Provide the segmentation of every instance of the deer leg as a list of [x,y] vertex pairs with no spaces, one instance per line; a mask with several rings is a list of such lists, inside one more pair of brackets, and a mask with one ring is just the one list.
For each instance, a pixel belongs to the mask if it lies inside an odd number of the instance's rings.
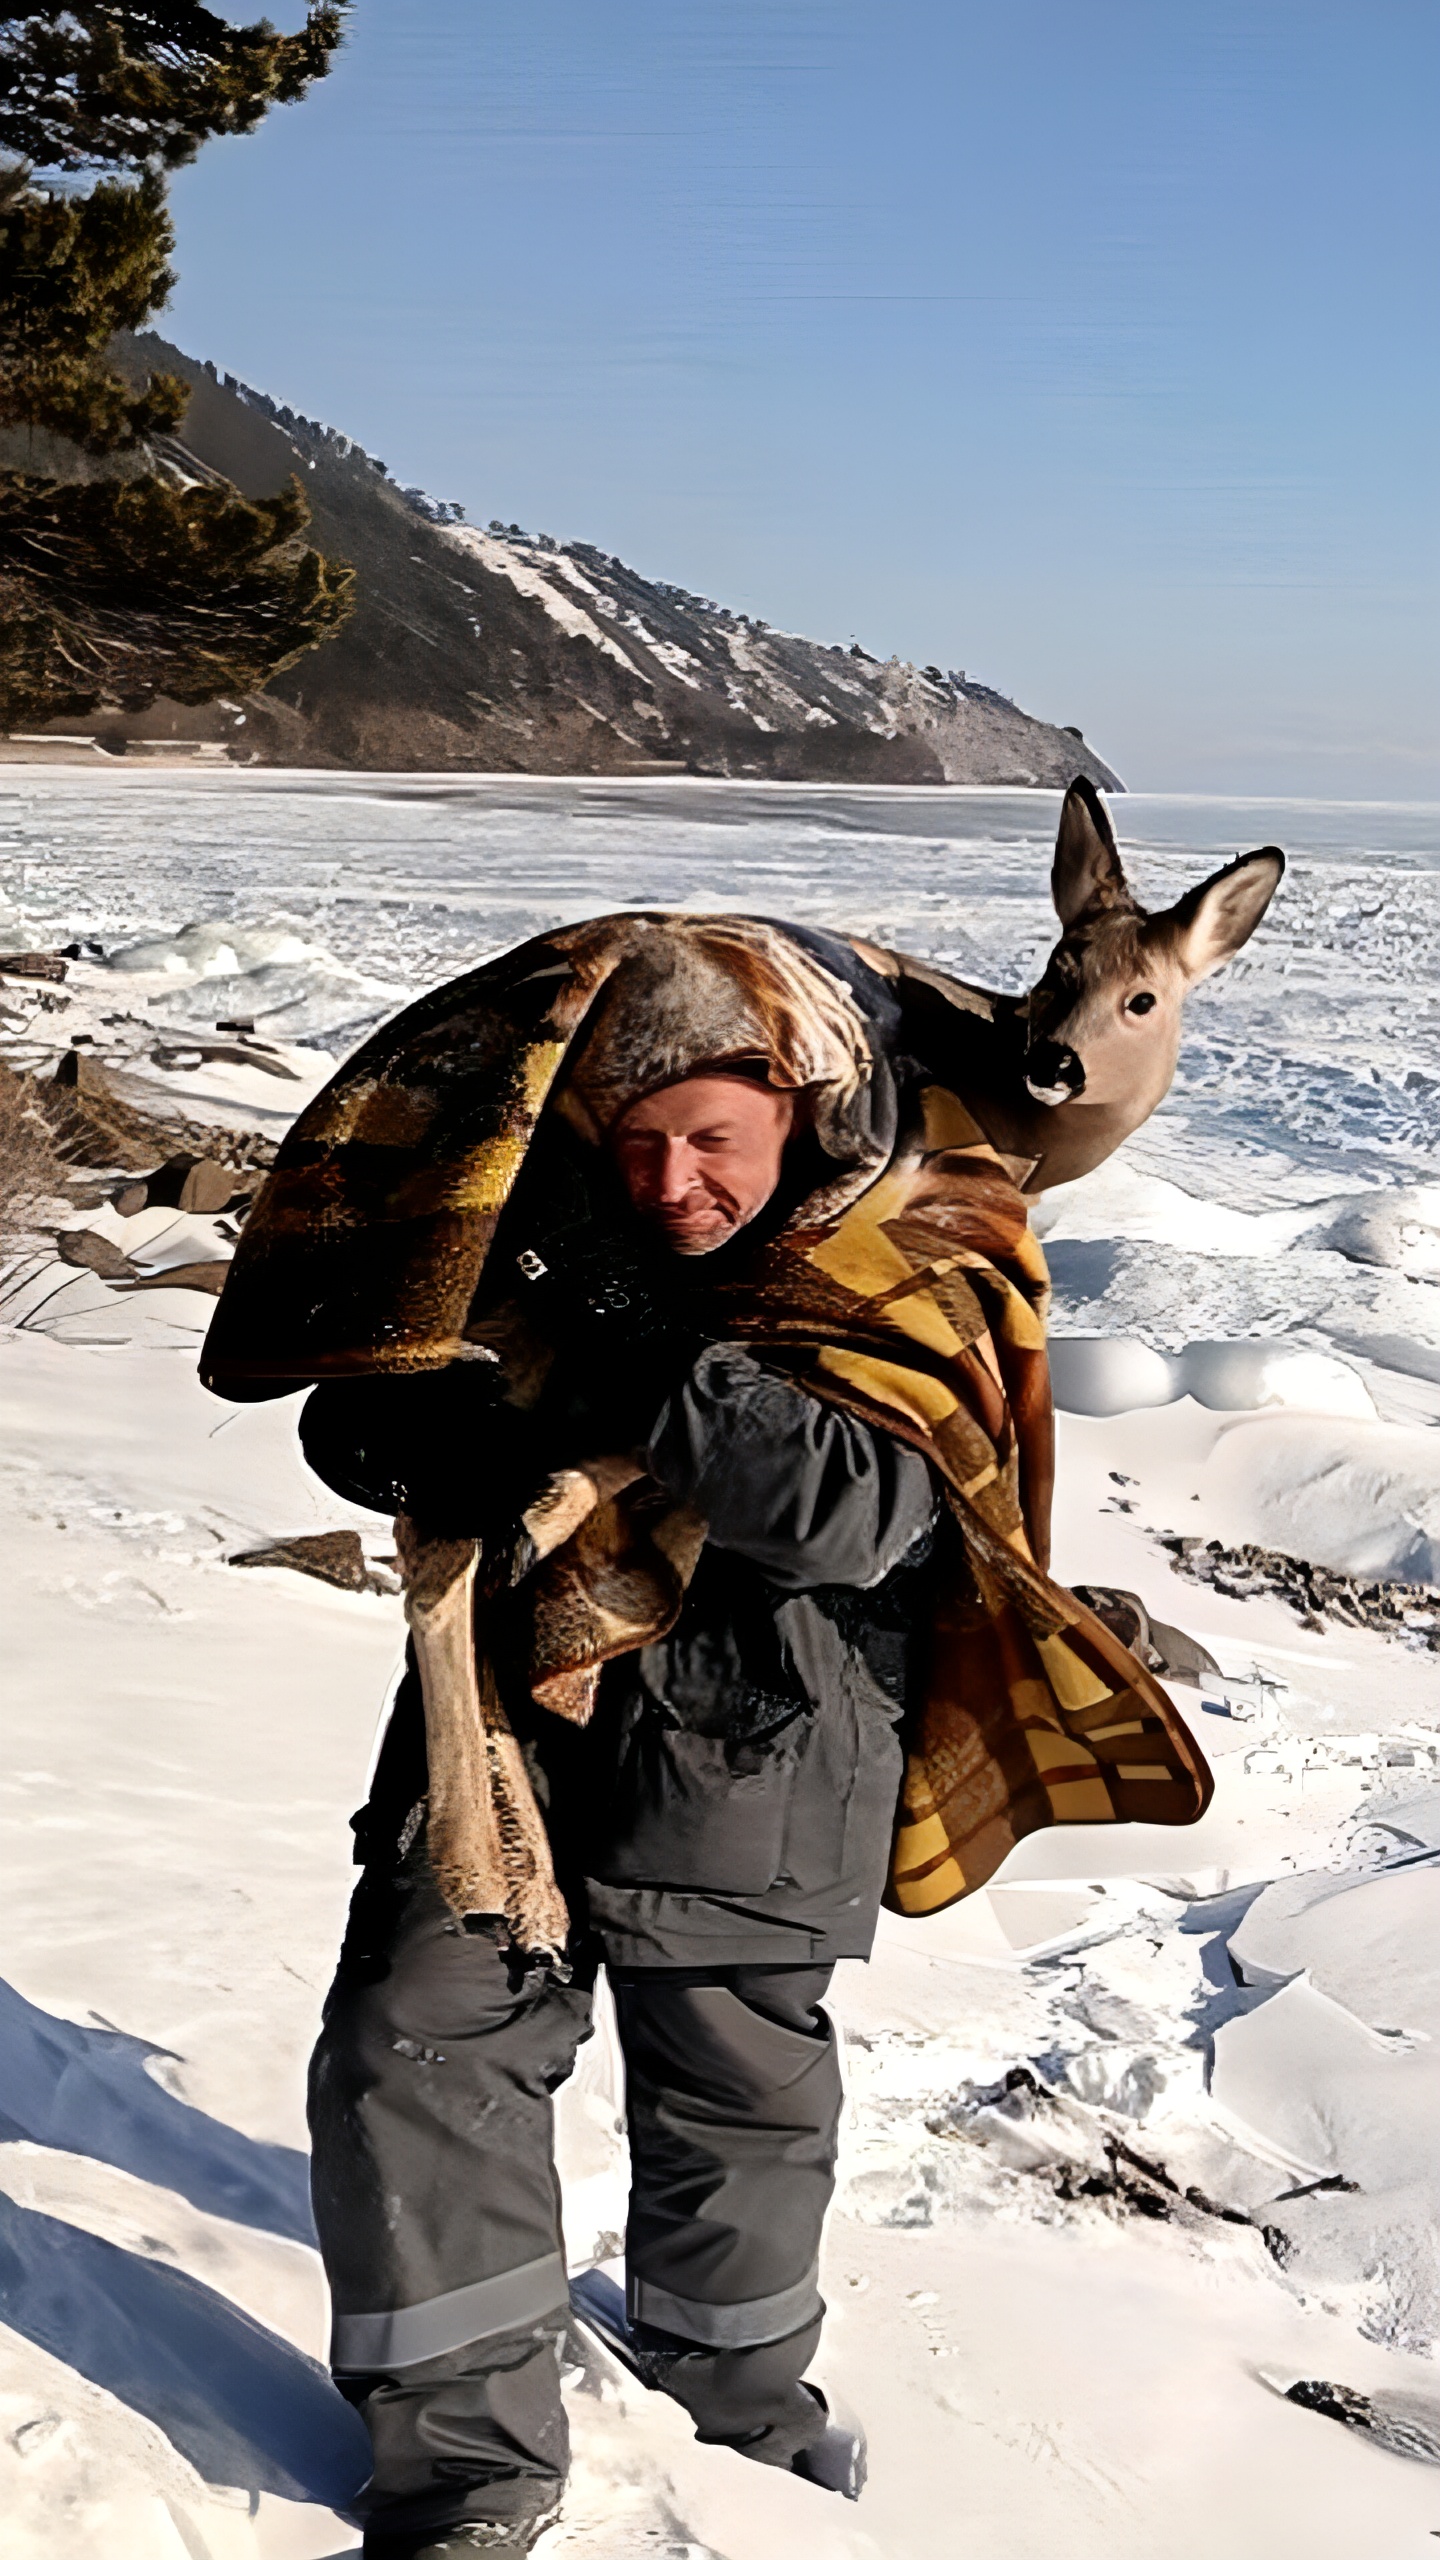
[[510,1728],[490,1675],[485,1700],[489,1764],[504,1875],[504,1913],[513,1943],[528,1953],[560,1956],[569,1935],[569,1911],[555,1881],[548,1837],[519,1745]]
[[408,1522],[397,1525],[397,1550],[406,1579],[406,1607],[423,1695],[429,1777],[427,1836],[432,1865],[443,1896],[457,1916],[504,1914],[504,1862],[489,1776],[487,1735],[474,1642],[474,1588],[479,1553],[476,1541],[421,1540]]
[[425,1540],[403,1514],[396,1524],[397,1552],[406,1584],[406,1605],[424,1702],[429,1778],[427,1845],[439,1887],[452,1912],[503,1917],[516,1944],[529,1952],[559,1953],[568,1935],[568,1913],[554,1880],[548,1840],[519,1746],[509,1728],[489,1661],[477,1651],[473,1600],[480,1552],[476,1540]]

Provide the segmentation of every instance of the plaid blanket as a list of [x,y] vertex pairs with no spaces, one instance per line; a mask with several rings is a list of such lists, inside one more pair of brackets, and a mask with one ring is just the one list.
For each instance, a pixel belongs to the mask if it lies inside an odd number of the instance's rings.
[[[718,1060],[763,1055],[777,1084],[806,1089],[832,1174],[703,1306],[706,1329],[923,1452],[943,1484],[945,1505],[925,1692],[911,1731],[887,1899],[902,1914],[936,1911],[986,1881],[1025,1834],[1056,1822],[1194,1822],[1212,1791],[1203,1757],[1161,1686],[1098,1617],[1047,1574],[1052,1435],[1045,1329],[1048,1278],[1019,1190],[960,1097],[912,1070],[897,1082],[886,1065],[904,1029],[890,988],[853,945],[757,919],[635,915],[594,921],[540,938],[420,1000],[363,1046],[296,1122],[247,1224],[201,1359],[205,1383],[232,1399],[274,1395],[311,1380],[438,1367],[490,1350],[470,1314],[489,1248],[547,1100],[593,1128],[597,1092],[641,1089]],[[674,1624],[704,1525],[664,1513],[613,1452],[579,1452],[526,1520],[535,1594],[532,1687],[543,1706],[580,1720],[590,1713],[602,1663]],[[481,1676],[458,1759],[456,1702],[426,1701],[432,1763],[432,1849],[455,1908],[505,1909],[520,1944],[553,1944],[558,1923],[541,1826],[506,1738],[494,1682]],[[411,1556],[417,1648],[434,1611],[436,1564]],[[436,1837],[436,1759],[466,1773],[446,1790],[446,1838]]]

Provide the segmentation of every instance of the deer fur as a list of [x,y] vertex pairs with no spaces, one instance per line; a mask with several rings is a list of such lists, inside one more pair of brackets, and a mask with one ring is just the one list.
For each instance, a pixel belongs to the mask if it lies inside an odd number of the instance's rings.
[[958,1092],[1025,1192],[1032,1196],[1093,1170],[1153,1113],[1172,1084],[1186,999],[1192,987],[1232,958],[1258,926],[1283,875],[1286,856],[1273,846],[1245,854],[1154,915],[1140,907],[1125,878],[1108,811],[1095,786],[1081,778],[1066,793],[1058,829],[1050,886],[1062,931],[1036,984],[1020,998],[970,985],[916,960],[857,941],[857,951],[892,981],[913,1040],[930,1069]]
[[556,1886],[548,1840],[519,1745],[509,1726],[485,1648],[476,1642],[477,1541],[424,1538],[403,1512],[396,1520],[397,1554],[406,1588],[406,1611],[424,1703],[428,1765],[427,1845],[439,1890],[456,1916],[489,1915],[504,1919],[513,1942],[526,1952],[557,1955],[565,1944],[569,1927],[566,1906]]

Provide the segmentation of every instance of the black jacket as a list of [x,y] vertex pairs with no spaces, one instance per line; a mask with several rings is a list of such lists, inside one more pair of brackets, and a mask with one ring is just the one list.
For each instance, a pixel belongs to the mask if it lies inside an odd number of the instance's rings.
[[610,1664],[603,1679],[595,1742],[609,1763],[609,1797],[584,1864],[590,1912],[614,1962],[812,1962],[868,1953],[885,1874],[901,1767],[896,1726],[908,1703],[936,1497],[927,1465],[914,1451],[770,1375],[742,1350],[721,1343],[704,1351],[662,1409],[648,1448],[648,1470],[667,1491],[703,1512],[709,1537],[675,1628],[660,1642]]
[[[507,1708],[538,1769],[563,1888],[585,1906],[613,1964],[813,1963],[869,1953],[884,1878],[902,1764],[897,1726],[912,1696],[916,1623],[923,1623],[936,1497],[927,1463],[909,1448],[766,1372],[745,1350],[719,1342],[700,1351],[665,1397],[648,1439],[647,1468],[664,1490],[702,1511],[710,1531],[677,1624],[665,1639],[606,1667],[593,1723],[581,1733],[528,1704],[521,1656],[499,1663]],[[485,1372],[469,1366],[428,1380],[318,1389],[305,1408],[301,1433],[311,1465],[338,1490],[380,1508],[409,1507],[483,1530],[558,1447],[554,1416],[533,1421],[486,1402]],[[365,1860],[391,1860],[425,1786],[423,1715],[413,1675],[402,1688],[358,1835]]]

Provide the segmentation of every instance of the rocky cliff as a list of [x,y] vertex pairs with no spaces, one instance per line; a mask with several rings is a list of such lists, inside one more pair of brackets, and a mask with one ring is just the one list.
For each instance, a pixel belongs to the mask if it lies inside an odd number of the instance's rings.
[[1080,772],[1113,790],[1118,781],[1076,732],[1033,719],[993,689],[959,674],[810,642],[634,572],[603,551],[494,523],[485,531],[462,522],[460,510],[400,486],[349,438],[303,418],[149,334],[120,344],[120,361],[137,381],[154,368],[183,375],[194,388],[180,437],[157,445],[162,467],[196,478],[224,477],[252,497],[272,494],[298,473],[312,511],[311,541],[357,568],[357,609],[342,632],[246,701],[59,722],[114,749],[166,740],[209,742],[238,760],[294,766],[606,773],[662,772],[879,783],[1066,784]]

